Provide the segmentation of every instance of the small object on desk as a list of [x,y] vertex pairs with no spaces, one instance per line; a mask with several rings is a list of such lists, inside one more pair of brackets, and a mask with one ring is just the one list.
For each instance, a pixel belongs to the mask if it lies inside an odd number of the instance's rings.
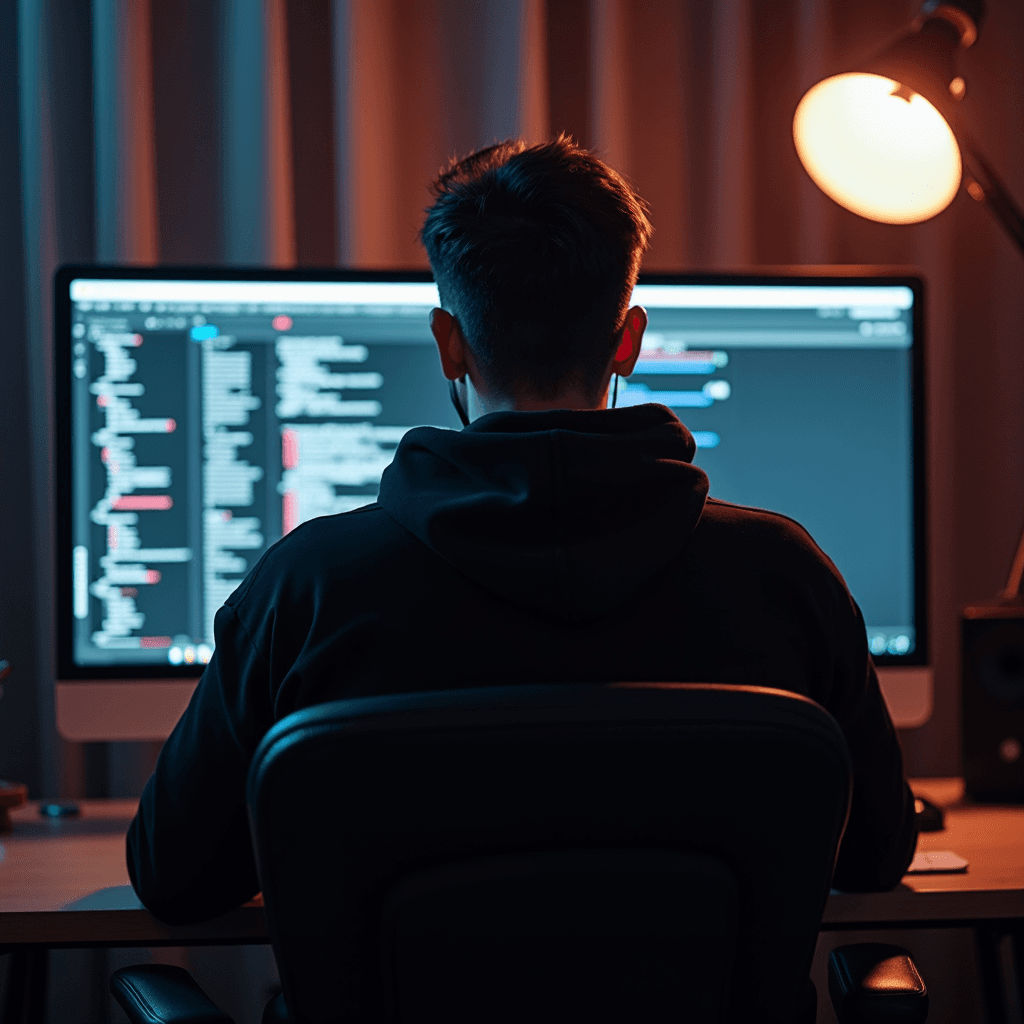
[[915,796],[915,808],[918,833],[943,831],[945,827],[943,810],[925,797]]
[[39,810],[40,815],[45,818],[56,819],[67,817],[76,817],[80,815],[81,811],[80,806],[73,801],[58,801],[40,803]]
[[963,873],[967,871],[969,861],[951,851],[927,850],[918,850],[907,870],[907,874]]
[[10,809],[19,807],[25,804],[27,800],[27,788],[25,784],[0,780],[0,832],[9,832],[13,828],[9,812]]
[[86,910],[135,910],[144,908],[130,883],[114,886],[106,886],[84,896],[65,904],[62,909],[71,911]]
[[[0,682],[13,672],[11,664],[8,660],[0,659]],[[0,684],[0,698],[2,698],[4,690],[3,686]]]

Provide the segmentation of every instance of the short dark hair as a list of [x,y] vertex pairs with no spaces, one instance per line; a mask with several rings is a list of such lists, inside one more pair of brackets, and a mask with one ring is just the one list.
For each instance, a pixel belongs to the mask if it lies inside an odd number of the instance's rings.
[[645,204],[623,177],[590,152],[564,135],[534,147],[513,139],[480,150],[447,166],[432,185],[433,200],[420,233],[444,304],[453,313],[490,386],[507,397],[525,391],[540,397],[552,397],[570,383],[595,396],[624,324],[629,299],[652,231]]

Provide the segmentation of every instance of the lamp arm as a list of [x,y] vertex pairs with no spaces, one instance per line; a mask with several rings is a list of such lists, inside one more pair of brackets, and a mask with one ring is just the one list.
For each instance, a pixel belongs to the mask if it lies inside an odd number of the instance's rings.
[[[978,201],[986,203],[1004,228],[1024,255],[1024,217],[994,171],[975,145],[961,140],[961,147],[969,173],[973,180],[968,186],[969,193]],[[1011,566],[1008,578],[1000,596],[1001,600],[1010,603],[1016,603],[1024,600],[1024,532],[1022,532]]]
[[1024,599],[1024,592],[1022,592],[1022,583],[1024,583],[1024,534],[1023,532],[1012,564],[1007,583],[1000,596],[1001,600],[1008,603],[1016,603]]
[[968,191],[976,200],[986,203],[1004,228],[1024,255],[1024,215],[1016,205],[997,175],[975,145],[971,142],[960,141],[968,172],[973,181],[968,187]]

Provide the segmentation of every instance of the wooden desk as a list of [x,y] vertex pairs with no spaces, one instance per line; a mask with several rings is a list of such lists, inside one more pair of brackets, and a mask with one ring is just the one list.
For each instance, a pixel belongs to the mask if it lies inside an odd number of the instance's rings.
[[966,874],[908,875],[892,892],[860,894],[833,893],[829,898],[823,921],[823,930],[860,930],[903,927],[963,927],[987,923],[1024,921],[1024,806],[965,806],[962,779],[923,779],[911,781],[915,793],[926,797],[945,810],[945,831],[919,835],[918,850],[951,850],[970,861]]
[[268,942],[261,899],[204,924],[174,927],[163,924],[142,907],[130,887],[125,858],[125,835],[137,801],[80,801],[82,813],[78,818],[42,819],[34,802],[12,813],[14,831],[0,836],[0,947],[37,946],[52,948],[83,946],[154,946],[227,945]]
[[[257,900],[215,920],[196,925],[173,927],[162,924],[140,905],[129,888],[124,853],[124,836],[136,804],[131,801],[83,801],[81,818],[42,820],[35,803],[13,812],[14,832],[0,836],[0,946],[138,946],[260,943],[268,941],[261,900]],[[985,922],[1024,920],[1024,807],[964,807],[962,781],[955,779],[913,781],[914,790],[946,809],[946,830],[919,836],[919,849],[951,849],[970,861],[966,874],[909,875],[891,892],[860,894],[832,893],[823,918],[823,930],[859,930],[896,927],[959,927]]]
[[[133,801],[83,801],[81,818],[50,821],[39,817],[37,803],[14,812],[14,832],[0,836],[0,950],[13,951],[18,959],[16,989],[9,985],[3,1021],[42,1020],[41,1007],[45,1005],[46,949],[79,946],[153,946],[226,945],[268,942],[261,900],[257,900],[215,920],[196,925],[173,927],[162,924],[139,904],[128,884],[124,847],[124,835],[135,808]],[[827,902],[822,930],[866,930],[915,927],[977,927],[988,975],[984,980],[990,1020],[1000,1020],[997,968],[991,937],[1024,921],[1024,807],[972,807],[963,805],[961,780],[915,780],[913,789],[946,809],[946,831],[921,835],[919,849],[951,849],[970,861],[966,874],[908,876],[894,891],[868,894],[833,893]]]

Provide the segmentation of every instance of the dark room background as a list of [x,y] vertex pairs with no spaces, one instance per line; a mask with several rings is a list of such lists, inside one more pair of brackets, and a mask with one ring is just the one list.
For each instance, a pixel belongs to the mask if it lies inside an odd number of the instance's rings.
[[[137,790],[153,749],[78,750],[58,739],[53,728],[51,278],[61,262],[417,267],[427,262],[416,238],[429,180],[447,158],[509,135],[538,140],[564,129],[630,176],[650,204],[656,232],[644,269],[668,271],[785,264],[858,263],[915,265],[927,278],[931,609],[936,710],[928,725],[902,735],[912,774],[955,774],[958,769],[958,609],[993,594],[1003,582],[1024,516],[1024,262],[987,211],[961,192],[949,210],[919,227],[891,227],[859,220],[819,194],[797,162],[791,135],[792,112],[807,86],[875,49],[918,12],[916,0],[312,0],[10,0],[0,4],[0,297],[3,313],[0,347],[0,655],[15,665],[0,703],[0,774],[27,780],[34,794],[127,794]],[[964,56],[965,112],[1012,193],[1024,201],[1024,6],[1017,0],[992,0],[979,40]]]

